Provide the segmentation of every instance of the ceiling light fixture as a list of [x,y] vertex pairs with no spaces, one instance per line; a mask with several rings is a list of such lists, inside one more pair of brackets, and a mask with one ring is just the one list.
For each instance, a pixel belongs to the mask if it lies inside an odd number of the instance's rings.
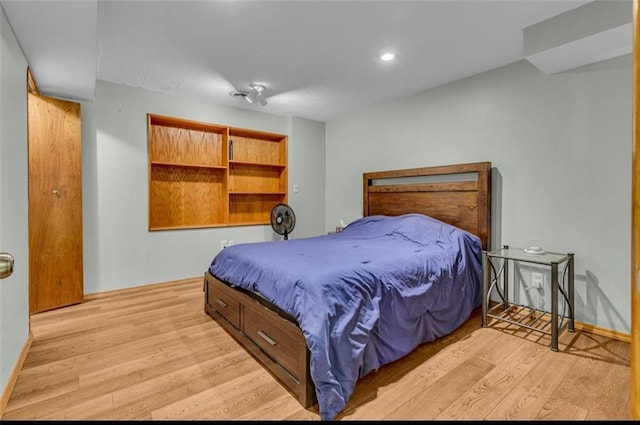
[[243,97],[248,102],[252,104],[257,101],[259,102],[261,106],[267,106],[267,101],[263,93],[265,89],[265,86],[261,84],[254,84],[256,83],[250,85],[251,89],[250,91],[232,91],[228,94],[233,97]]
[[265,86],[260,84],[250,84],[251,90],[245,98],[249,103],[253,103],[257,100],[261,106],[265,106],[267,103],[266,99],[263,93]]
[[395,53],[391,52],[384,52],[378,56],[379,59],[384,62],[388,62],[392,61],[397,57]]

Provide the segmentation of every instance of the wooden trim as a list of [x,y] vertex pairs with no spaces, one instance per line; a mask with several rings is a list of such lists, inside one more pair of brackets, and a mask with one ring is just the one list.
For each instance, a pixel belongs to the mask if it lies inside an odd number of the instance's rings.
[[640,419],[640,348],[639,344],[640,338],[640,159],[638,150],[640,149],[640,93],[640,53],[638,44],[640,39],[640,22],[638,22],[638,11],[639,7],[638,0],[634,0],[633,5],[633,70],[632,83],[633,87],[632,138],[632,240],[630,287],[631,309],[631,335],[630,364],[631,375],[630,390],[630,418],[635,419]]
[[0,419],[3,415],[14,387],[31,346],[33,339],[33,335],[31,331],[30,331],[16,363],[9,377],[7,384],[2,393],[0,397]]
[[27,89],[28,93],[37,94],[39,94],[38,88],[33,76],[29,67],[27,67]]
[[176,286],[191,283],[195,281],[203,281],[203,276],[197,276],[199,277],[188,278],[172,281],[148,284],[127,288],[95,293],[84,295],[84,301],[106,298],[127,294],[128,294],[164,287]]
[[630,343],[632,342],[630,333],[628,334],[612,330],[576,321],[574,322],[576,331],[578,330],[602,336],[626,343]]

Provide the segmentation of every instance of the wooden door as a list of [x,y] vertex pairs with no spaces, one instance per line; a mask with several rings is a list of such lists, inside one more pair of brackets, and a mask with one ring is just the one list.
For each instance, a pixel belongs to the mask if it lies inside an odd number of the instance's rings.
[[83,298],[82,198],[80,104],[29,93],[28,98],[28,147],[29,219],[29,301],[31,314],[81,302]]

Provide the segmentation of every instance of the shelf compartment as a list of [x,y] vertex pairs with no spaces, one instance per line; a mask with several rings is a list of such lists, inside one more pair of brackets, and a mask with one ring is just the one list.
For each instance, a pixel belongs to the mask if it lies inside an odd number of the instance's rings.
[[149,154],[150,161],[155,162],[220,166],[226,165],[226,159],[224,155],[227,151],[227,129],[224,127],[191,121],[173,119],[168,117],[149,115],[148,120]]
[[193,168],[180,166],[152,165],[150,169],[149,208],[149,230],[160,230],[172,228],[208,227],[227,223],[225,204],[226,190],[225,186],[226,170],[214,168]]
[[287,144],[288,136],[255,130],[231,127],[147,113],[148,170],[149,182],[149,230],[190,229],[190,228],[266,224],[270,223],[270,213],[274,204],[287,201]]
[[251,133],[237,129],[230,129],[229,134],[229,160],[238,162],[256,164],[278,166],[285,166],[287,158],[287,138],[280,135],[275,135],[268,133]]
[[235,194],[231,193],[229,197],[229,225],[247,225],[270,224],[271,215],[271,211],[276,204],[286,202],[286,194],[280,193],[266,193],[248,194],[250,193]]
[[261,165],[242,163],[243,164],[231,163],[229,167],[229,192],[282,192],[286,191],[286,175],[285,170],[278,167],[265,167]]

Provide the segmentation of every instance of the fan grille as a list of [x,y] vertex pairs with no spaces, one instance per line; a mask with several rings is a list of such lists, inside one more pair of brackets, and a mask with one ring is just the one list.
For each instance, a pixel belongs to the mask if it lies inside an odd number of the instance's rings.
[[284,236],[285,239],[288,239],[288,234],[291,233],[295,226],[295,215],[292,209],[289,205],[285,204],[278,204],[273,207],[271,214],[271,224],[274,231],[279,234]]

